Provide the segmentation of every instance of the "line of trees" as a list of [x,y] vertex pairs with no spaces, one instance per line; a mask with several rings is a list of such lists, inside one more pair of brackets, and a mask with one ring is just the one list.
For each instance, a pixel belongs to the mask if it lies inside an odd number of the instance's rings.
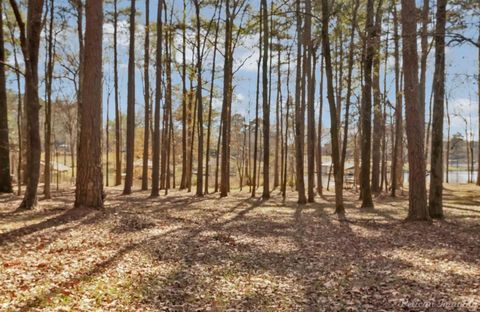
[[[443,134],[446,98],[445,48],[447,44],[470,44],[480,49],[480,41],[464,36],[458,12],[469,12],[469,19],[479,19],[480,5],[473,0],[437,0],[435,5],[428,0],[418,9],[415,0],[380,0],[330,1],[292,0],[288,1],[206,0],[158,1],[155,22],[150,21],[150,0],[142,0],[146,22],[141,32],[136,28],[138,0],[129,0],[129,7],[121,7],[117,0],[93,0],[71,0],[61,6],[53,0],[28,0],[26,5],[9,0],[9,6],[0,1],[0,37],[0,192],[12,192],[6,77],[11,69],[18,82],[18,97],[21,102],[20,79],[24,81],[24,99],[17,110],[19,148],[24,142],[24,159],[19,159],[19,167],[24,165],[26,190],[20,209],[32,209],[36,206],[42,150],[44,154],[44,196],[50,198],[51,153],[55,102],[52,97],[55,80],[73,82],[78,125],[71,130],[72,161],[77,163],[75,207],[101,208],[105,199],[103,153],[107,156],[105,179],[109,181],[108,156],[110,152],[109,135],[109,116],[103,118],[102,100],[107,79],[103,71],[111,54],[113,59],[114,133],[114,185],[121,185],[125,168],[123,195],[130,195],[135,185],[135,159],[141,154],[141,190],[150,190],[152,198],[177,187],[190,191],[194,184],[196,196],[203,196],[213,190],[225,198],[231,190],[232,176],[238,176],[240,190],[247,185],[253,198],[261,185],[264,201],[277,189],[285,196],[289,184],[298,194],[298,204],[314,202],[317,195],[323,196],[322,169],[326,163],[322,153],[328,152],[332,158],[327,174],[333,177],[336,213],[344,215],[343,190],[349,180],[360,187],[361,208],[374,209],[374,196],[386,191],[393,197],[403,186],[404,154],[408,165],[409,221],[443,217],[442,194],[444,175],[448,172],[449,132],[446,157]],[[250,118],[251,106],[249,102],[247,116],[235,113],[237,80],[236,75],[250,58],[239,62],[236,58],[246,38],[256,41],[257,66],[254,117]],[[120,22],[128,16],[128,37],[127,106],[126,119],[121,113],[119,64],[123,58],[119,50]],[[430,120],[425,127],[426,105],[427,58],[432,47],[435,51]],[[18,30],[18,42],[12,32],[9,44],[14,50],[17,45],[23,54],[24,68],[7,63],[5,27]],[[79,50],[68,55],[57,36],[59,27],[76,30]],[[45,34],[45,99],[39,99],[39,64],[42,30]],[[143,104],[143,125],[139,127],[136,99],[136,67],[142,68]],[[104,16],[113,27],[113,46],[103,46]],[[40,137],[40,111],[44,107],[44,147]],[[330,137],[325,141],[322,120],[330,120]],[[140,41],[143,49],[143,61],[136,55]],[[426,180],[428,159],[430,164],[429,194]],[[329,116],[324,116],[324,96],[328,103]],[[393,79],[393,92],[387,85],[387,76]],[[11,14],[17,23],[13,26],[7,21]],[[473,162],[473,146],[471,142],[469,154]],[[456,19],[449,20],[448,9]],[[394,59],[391,72],[388,59]],[[353,158],[353,167],[346,163]]]

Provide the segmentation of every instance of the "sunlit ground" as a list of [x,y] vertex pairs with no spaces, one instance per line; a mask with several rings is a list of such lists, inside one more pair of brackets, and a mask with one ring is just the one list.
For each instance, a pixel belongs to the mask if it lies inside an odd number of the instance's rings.
[[473,185],[446,185],[445,204],[446,220],[429,223],[404,223],[408,205],[405,197],[393,199],[387,196],[376,197],[374,211],[362,212],[356,194],[346,193],[346,221],[342,221],[334,214],[332,193],[312,204],[301,207],[295,203],[296,194],[291,192],[285,203],[275,190],[272,199],[266,202],[250,198],[248,191],[234,191],[229,198],[220,199],[216,193],[201,199],[181,191],[170,191],[169,195],[150,200],[148,192],[136,192],[131,196],[121,196],[121,188],[109,188],[105,211],[77,211],[73,209],[73,189],[53,194],[53,199],[40,201],[37,211],[12,213],[21,200],[17,197],[4,194],[0,198],[0,310],[56,310],[91,311],[95,309],[129,311],[168,310],[226,310],[230,308],[259,311],[312,310],[425,310],[425,306],[454,310],[477,310],[480,306],[480,188]]

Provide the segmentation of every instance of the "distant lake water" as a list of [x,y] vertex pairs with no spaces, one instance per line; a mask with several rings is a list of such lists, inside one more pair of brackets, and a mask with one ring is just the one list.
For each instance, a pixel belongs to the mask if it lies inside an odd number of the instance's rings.
[[[468,183],[468,171],[462,170],[464,171],[449,171],[448,178],[448,183],[457,184],[463,184]],[[477,171],[474,171],[472,180],[476,183],[477,175]],[[404,172],[404,179],[407,180],[408,178],[408,172]],[[447,182],[446,177],[444,172],[444,182]],[[429,174],[427,177],[427,182],[429,179]]]
[[[464,170],[465,171],[449,171],[449,178],[448,183],[455,184],[463,184],[468,183],[468,172]],[[328,182],[328,174],[323,174],[322,177],[323,186],[326,187]],[[476,182],[477,175],[477,171],[473,171],[473,181]],[[405,181],[408,181],[408,171],[404,171],[404,177]],[[334,185],[334,180],[333,173],[330,182],[331,189]],[[427,176],[427,177],[427,183],[429,180],[430,175]],[[307,184],[307,176],[305,176],[305,181]],[[444,182],[446,182],[446,178],[444,175]],[[316,182],[316,177],[315,180]]]

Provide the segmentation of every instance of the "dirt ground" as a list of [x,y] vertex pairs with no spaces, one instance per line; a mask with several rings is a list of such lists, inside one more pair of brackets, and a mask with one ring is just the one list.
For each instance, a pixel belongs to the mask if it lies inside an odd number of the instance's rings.
[[445,199],[446,220],[429,223],[405,223],[407,198],[379,197],[375,199],[376,210],[361,212],[356,194],[346,193],[346,220],[339,219],[333,212],[333,194],[327,193],[325,198],[317,198],[317,203],[298,206],[293,191],[284,203],[277,191],[269,202],[250,198],[248,192],[235,191],[227,198],[220,199],[216,193],[201,199],[185,192],[173,191],[156,199],[149,198],[149,192],[136,192],[130,196],[122,196],[119,188],[108,188],[105,211],[73,210],[73,189],[53,194],[53,200],[42,200],[35,211],[12,213],[21,199],[11,195],[0,195],[0,311],[70,311],[193,311],[197,310],[302,311],[373,311],[480,310],[480,188],[466,185],[459,186],[447,185]]

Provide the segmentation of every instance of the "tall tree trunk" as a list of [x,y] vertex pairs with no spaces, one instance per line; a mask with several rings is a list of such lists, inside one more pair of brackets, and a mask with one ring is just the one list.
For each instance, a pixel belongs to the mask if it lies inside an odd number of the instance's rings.
[[288,165],[288,137],[289,125],[290,91],[290,75],[291,53],[290,48],[287,53],[287,80],[286,84],[287,92],[286,109],[285,120],[285,126],[284,149],[284,165],[283,174],[282,195],[284,201],[286,197],[286,192]]
[[341,169],[343,173],[345,169],[346,153],[348,142],[349,122],[352,91],[352,78],[354,63],[354,54],[355,48],[354,43],[355,35],[357,24],[357,19],[359,4],[360,6],[359,0],[356,0],[354,5],[352,17],[352,22],[351,27],[349,48],[348,61],[347,84],[347,89],[345,109],[345,124],[344,128],[342,149],[341,160]]
[[115,109],[115,158],[116,158],[115,162],[116,164],[115,185],[120,185],[122,181],[122,174],[121,139],[121,122],[119,96],[119,86],[118,63],[118,0],[114,0],[114,14],[113,29],[114,27],[113,36],[114,58],[114,87]]
[[391,182],[391,196],[395,198],[397,189],[400,185],[401,178],[399,175],[403,172],[403,164],[402,160],[403,156],[403,113],[401,80],[400,69],[400,45],[399,26],[397,8],[397,0],[392,0],[394,29],[394,38],[395,80],[395,95],[396,100],[395,107],[395,141],[392,155]]
[[103,0],[87,0],[86,9],[85,51],[84,66],[85,66],[82,99],[82,107],[80,127],[78,166],[76,185],[76,190],[75,207],[103,208],[104,193],[103,187],[101,133],[102,119],[102,39],[103,15]]
[[[423,0],[422,16],[421,39],[420,43],[421,47],[420,70],[420,87],[419,91],[420,95],[420,102],[424,110],[426,103],[426,71],[427,67],[428,47],[428,33],[429,11],[429,4],[430,0]],[[426,143],[428,146],[428,139]],[[428,138],[428,133],[426,137]],[[432,113],[430,110],[430,114]]]
[[[106,142],[105,143],[105,154],[106,158],[105,167],[105,184],[107,188],[109,185],[109,151],[110,147],[109,132],[110,104],[110,91],[109,91],[107,96],[106,111],[105,133]],[[57,172],[57,190],[58,188],[58,170]],[[66,165],[66,152],[65,154],[65,158],[64,162]],[[57,152],[57,148],[55,148],[56,154]]]
[[[84,11],[84,0],[74,0],[73,3],[77,16],[77,36],[79,48],[78,50],[79,54],[78,57],[79,61],[78,65],[78,79],[77,102],[77,120],[81,120],[82,104],[83,95],[82,94],[83,90],[84,64],[83,66],[85,50],[84,45],[84,33],[83,29]],[[81,126],[78,122],[76,131],[77,133],[77,138],[79,137],[80,127]],[[79,146],[77,144],[77,157],[78,155],[78,150]],[[72,168],[72,174],[74,171],[73,166]]]
[[378,194],[381,190],[380,185],[380,172],[381,153],[382,125],[383,121],[381,101],[380,84],[380,67],[381,29],[383,13],[382,6],[383,1],[379,0],[375,20],[375,35],[372,41],[374,50],[373,65],[373,80],[372,84],[373,90],[373,113],[374,117],[373,124],[372,153],[372,172],[371,189],[374,194]]
[[430,189],[429,200],[429,209],[430,217],[435,218],[443,218],[442,195],[443,197],[443,133],[444,109],[445,87],[445,33],[447,0],[438,0],[437,5],[435,38],[435,66],[433,91],[434,95],[433,118],[432,122],[431,163]]
[[39,115],[40,106],[38,92],[38,68],[39,48],[42,19],[43,0],[29,0],[26,27],[17,4],[16,0],[10,0],[16,19],[20,29],[20,39],[25,65],[25,109],[27,124],[27,157],[26,161],[27,183],[26,191],[19,209],[34,209],[37,203],[37,189],[40,171],[41,142],[40,138]]
[[150,84],[149,69],[150,57],[149,53],[150,47],[150,27],[149,22],[150,2],[149,0],[145,0],[145,32],[144,55],[144,74],[145,78],[144,95],[145,104],[144,113],[144,146],[143,155],[142,178],[142,190],[148,190],[148,178],[149,156],[149,135],[150,113]]
[[[320,56],[321,59],[320,64],[320,81],[319,92],[320,94],[319,99],[319,103],[318,128],[318,133],[317,156],[317,191],[320,196],[323,196],[322,165],[322,141],[323,107],[324,103],[323,98],[324,93],[323,89],[324,81],[324,58],[322,53]],[[347,129],[344,130],[347,131]]]
[[315,147],[316,143],[315,122],[315,104],[314,100],[315,92],[315,74],[316,66],[315,62],[316,58],[316,49],[313,48],[311,37],[311,15],[312,9],[311,4],[311,0],[306,0],[305,5],[305,45],[307,56],[307,66],[304,75],[307,75],[307,83],[308,87],[306,92],[307,100],[307,161],[308,195],[307,202],[314,202],[315,192]]
[[160,109],[161,111],[160,103],[162,95],[162,60],[163,38],[163,22],[162,17],[163,5],[163,1],[159,1],[157,9],[157,31],[156,38],[157,42],[156,57],[156,76],[155,101],[154,124],[154,131],[152,143],[152,182],[151,197],[158,197],[159,193],[160,157]]
[[46,94],[44,139],[45,166],[44,167],[44,193],[45,199],[51,199],[51,140],[52,124],[51,126],[52,118],[52,88],[54,60],[54,40],[53,36],[54,10],[54,0],[50,0],[49,4],[50,16],[48,29],[47,54],[47,62],[45,83],[46,85]]
[[361,167],[360,186],[362,203],[360,208],[370,209],[374,208],[372,197],[370,179],[371,157],[371,134],[372,96],[372,73],[373,59],[375,51],[375,26],[373,22],[374,9],[373,0],[368,0],[367,5],[366,38],[366,45],[364,51],[363,61],[364,69],[364,84],[362,92],[361,113],[362,136],[361,151]]
[[263,53],[262,76],[262,85],[263,107],[263,143],[264,147],[263,154],[263,190],[262,199],[270,199],[269,179],[270,133],[270,106],[268,94],[268,85],[269,81],[268,76],[268,62],[269,40],[268,13],[267,0],[262,0],[263,22]]
[[[15,73],[17,94],[17,121],[18,143],[18,154],[17,177],[17,195],[20,196],[22,189],[22,174],[24,146],[24,141],[25,137],[23,131],[24,119],[23,112],[21,82],[21,75],[18,69]],[[5,19],[9,33],[11,42],[15,42],[14,28],[11,22],[9,20],[7,15]],[[12,48],[13,52],[14,64],[15,68],[19,68],[19,65],[17,49],[17,45],[13,45]],[[4,59],[0,65],[4,67]],[[4,115],[3,113],[2,116],[7,116],[6,110]],[[3,24],[3,17],[1,20]],[[7,103],[5,99],[5,104]],[[3,30],[3,26],[1,29]]]
[[307,200],[305,193],[304,170],[304,109],[302,106],[301,98],[302,82],[302,43],[301,45],[302,37],[302,22],[300,8],[300,0],[296,0],[296,9],[297,45],[297,53],[295,97],[295,138],[296,172],[296,186],[298,194],[298,204],[305,204]]
[[[223,123],[223,119],[220,119],[219,132],[217,142],[216,155],[215,174],[214,193],[218,192],[219,188],[219,167],[220,155],[221,139]],[[223,113],[220,115],[223,116]]]
[[203,138],[204,140],[203,131],[203,111],[202,88],[202,63],[201,42],[200,38],[201,34],[200,5],[198,0],[194,0],[195,9],[196,15],[196,27],[197,33],[196,37],[197,47],[197,84],[196,95],[197,107],[198,129],[198,140],[197,169],[197,173],[196,196],[203,196]]
[[186,0],[183,0],[183,10],[182,33],[182,172],[180,185],[180,189],[185,189],[187,182],[188,160],[188,139],[187,134],[189,130],[187,120],[187,96],[186,81],[187,77],[186,68],[186,9]]
[[[8,120],[8,111],[7,102],[6,85],[5,60],[4,35],[3,28],[3,4],[0,0],[0,193],[9,193],[13,192],[10,171],[9,137]],[[19,162],[18,167],[22,166]],[[21,114],[20,111],[17,113]]]
[[224,65],[223,107],[222,116],[224,122],[222,132],[222,149],[221,170],[220,197],[227,197],[229,189],[229,169],[230,163],[229,144],[229,140],[231,112],[232,86],[232,79],[233,73],[232,68],[233,64],[232,45],[232,32],[233,24],[231,13],[230,0],[226,0],[225,42]]
[[133,181],[134,160],[135,146],[135,16],[136,12],[135,5],[136,0],[131,0],[130,15],[130,34],[129,51],[128,74],[128,79],[127,110],[127,116],[126,161],[126,175],[123,193],[125,195],[131,194]]
[[281,141],[282,131],[282,126],[281,105],[281,53],[280,38],[278,38],[277,55],[277,84],[276,107],[276,120],[275,143],[275,147],[274,170],[274,174],[273,189],[277,188],[280,184],[280,177],[283,166],[280,164],[283,160],[283,146],[280,141]]
[[344,214],[343,195],[343,174],[341,166],[340,152],[339,145],[338,124],[333,83],[332,64],[331,59],[329,35],[328,31],[329,13],[328,0],[322,0],[322,40],[325,62],[325,66],[327,81],[327,95],[330,109],[331,125],[330,129],[332,146],[332,159],[334,168],[335,180],[335,190],[336,212],[338,214]]
[[449,174],[450,154],[450,138],[451,124],[451,120],[449,110],[449,97],[445,95],[445,104],[447,119],[447,136],[446,155],[445,165],[446,171],[445,173],[446,183],[449,183]]
[[[173,33],[167,28],[165,34],[165,73],[166,79],[164,115],[164,124],[163,149],[164,154],[162,158],[163,166],[160,181],[161,185],[159,185],[165,189],[165,195],[167,195],[170,184],[170,156],[172,148],[171,134],[171,128],[173,124],[172,119],[172,81],[171,68],[172,62],[171,55],[173,40]],[[167,10],[165,10],[165,16],[164,14],[165,21],[168,21]],[[163,175],[163,181],[162,178],[162,173]]]
[[409,207],[408,220],[428,220],[429,216],[427,207],[426,192],[425,170],[424,145],[424,104],[420,102],[418,76],[418,62],[416,32],[416,9],[415,0],[402,0],[402,9],[401,13],[403,45],[403,64],[405,79],[405,84],[406,124],[408,147],[409,173]]
[[[477,63],[478,69],[477,74],[477,78],[478,108],[478,119],[480,122],[480,24],[478,27],[478,36],[477,41],[478,49],[478,56]],[[477,180],[476,185],[480,187],[480,123],[479,121],[478,128],[478,133],[479,143],[477,153],[478,153],[477,168]]]
[[260,69],[262,58],[262,48],[263,26],[262,19],[263,12],[264,11],[260,10],[259,35],[259,57],[257,63],[256,91],[255,119],[254,142],[253,165],[252,192],[250,196],[255,197],[256,190],[257,186],[257,170],[258,146],[259,124],[259,105],[260,83]]
[[[205,172],[205,194],[209,194],[209,172],[210,148],[211,132],[212,122],[213,102],[214,82],[215,80],[216,64],[218,37],[220,25],[221,11],[222,7],[221,5],[223,1],[218,1],[219,10],[218,17],[216,22],[215,29],[215,33],[213,47],[212,73],[211,78],[209,100],[208,122],[207,131],[206,159]],[[218,155],[218,149],[217,152]]]

